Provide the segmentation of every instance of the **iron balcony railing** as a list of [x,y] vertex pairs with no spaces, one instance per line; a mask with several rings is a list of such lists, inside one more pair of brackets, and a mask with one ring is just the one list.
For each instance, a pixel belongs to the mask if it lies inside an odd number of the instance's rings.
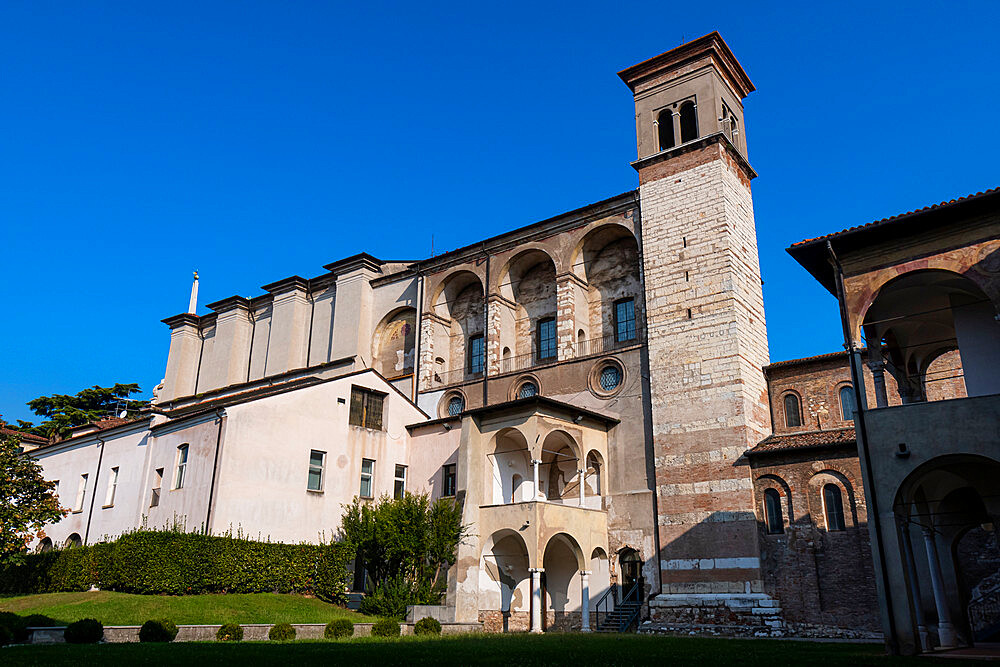
[[627,332],[631,335],[621,335],[614,333],[577,342],[575,357],[584,357],[593,355],[604,354],[625,347],[637,344],[639,341],[638,331]]
[[435,371],[433,378],[434,384],[444,386],[482,378],[483,374],[481,370],[477,372],[472,372],[462,368],[446,371]]

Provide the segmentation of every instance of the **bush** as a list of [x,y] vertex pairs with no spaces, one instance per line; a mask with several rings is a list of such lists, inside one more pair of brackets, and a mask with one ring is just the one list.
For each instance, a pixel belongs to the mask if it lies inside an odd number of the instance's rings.
[[371,635],[377,637],[399,637],[401,630],[400,625],[396,620],[389,618],[383,618],[374,623],[371,631]]
[[140,629],[139,634],[139,641],[143,643],[150,642],[172,642],[176,637],[178,633],[178,629],[176,625],[168,620],[163,619],[159,620],[149,620],[144,623]]
[[64,632],[64,638],[67,643],[76,644],[80,644],[97,643],[103,639],[104,629],[102,623],[94,619],[82,619],[68,625]]
[[290,641],[295,639],[296,635],[296,631],[294,627],[288,623],[277,623],[269,630],[268,637],[270,641]]
[[338,639],[353,636],[354,632],[354,625],[349,619],[341,618],[333,621],[327,624],[324,633],[325,638],[330,639]]
[[[27,629],[28,625],[25,619],[12,612],[0,612],[0,628],[3,628],[6,632],[0,640],[0,644],[26,641],[28,637],[28,633]],[[9,634],[9,639],[5,637]]]
[[242,641],[244,634],[242,626],[234,623],[228,623],[221,626],[217,632],[216,637],[218,641]]
[[440,635],[442,631],[442,627],[439,621],[430,617],[425,617],[416,622],[414,629],[414,634],[419,635]]
[[48,616],[41,614],[31,614],[23,618],[27,627],[57,627],[64,624]]
[[373,592],[365,596],[361,603],[359,610],[364,614],[392,618],[399,620],[405,618],[408,606],[414,604],[422,604],[417,587],[402,575],[397,575],[388,578],[376,586]]
[[111,542],[24,556],[20,563],[0,567],[0,594],[28,594],[88,590],[92,584],[103,590],[142,594],[256,593],[262,592],[311,593],[324,600],[342,602],[347,581],[347,564],[353,557],[353,549],[345,544],[320,545],[271,543],[172,531],[136,531]]
[[0,625],[0,647],[14,642],[14,634],[8,627],[4,625]]

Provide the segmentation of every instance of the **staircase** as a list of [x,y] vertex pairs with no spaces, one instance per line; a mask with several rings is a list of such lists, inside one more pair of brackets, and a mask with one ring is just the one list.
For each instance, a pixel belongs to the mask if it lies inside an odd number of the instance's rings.
[[638,581],[622,595],[617,585],[612,585],[606,593],[600,598],[595,606],[596,632],[614,632],[618,633],[630,631],[636,625],[641,611],[642,605],[639,594],[639,583]]

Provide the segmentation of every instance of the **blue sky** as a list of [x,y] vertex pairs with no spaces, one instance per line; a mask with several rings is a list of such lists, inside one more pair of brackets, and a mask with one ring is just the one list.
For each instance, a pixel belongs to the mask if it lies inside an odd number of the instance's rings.
[[43,3],[8,0],[0,7],[0,226],[4,255],[0,270],[5,325],[0,328],[0,412],[8,421],[33,417],[23,403],[41,394],[74,393],[93,384],[138,381],[147,394],[164,374],[169,334],[161,319],[185,310],[192,269],[201,271],[201,304],[236,294],[256,296],[259,286],[290,275],[317,276],[325,263],[363,250],[382,258],[417,259],[450,249],[637,187],[632,100],[616,71],[718,28],[759,89],[745,101],[749,159],[760,175],[753,187],[772,361],[832,351],[842,345],[836,302],[783,252],[793,242],[999,185],[997,172],[1000,51],[995,47],[1000,3],[573,3],[281,3],[275,2]]

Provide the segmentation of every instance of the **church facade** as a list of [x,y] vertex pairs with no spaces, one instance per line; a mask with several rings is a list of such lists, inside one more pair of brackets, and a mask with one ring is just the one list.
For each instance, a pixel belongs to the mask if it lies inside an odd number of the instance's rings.
[[385,262],[365,253],[328,264],[316,278],[293,276],[264,286],[261,296],[229,298],[164,320],[171,332],[167,369],[148,418],[79,428],[67,439],[32,451],[73,513],[48,531],[51,541],[39,548],[95,541],[140,526],[183,524],[186,528],[292,542],[334,539],[342,507],[353,499],[416,492],[456,499],[471,530],[450,573],[447,597],[437,614],[446,621],[482,623],[487,630],[597,629],[642,622],[643,627],[747,634],[865,636],[881,630],[854,420],[856,400],[846,353],[770,365],[750,182],[756,175],[748,159],[742,101],[755,87],[719,34],[714,32],[618,73],[635,98],[638,189],[428,259]]

